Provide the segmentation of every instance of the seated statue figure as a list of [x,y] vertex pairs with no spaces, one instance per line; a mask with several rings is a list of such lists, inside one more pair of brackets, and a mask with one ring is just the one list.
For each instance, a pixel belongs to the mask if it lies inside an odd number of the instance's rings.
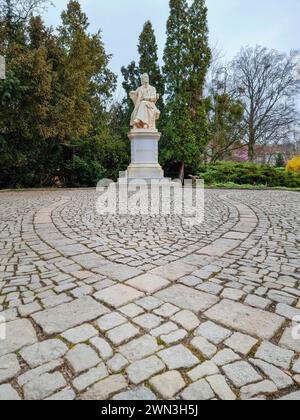
[[149,78],[148,74],[143,74],[141,77],[142,86],[135,91],[130,92],[130,97],[134,103],[135,107],[131,117],[130,125],[138,129],[156,129],[156,120],[158,120],[160,116],[160,112],[155,105],[159,98],[159,96],[156,91],[156,89],[149,84]]

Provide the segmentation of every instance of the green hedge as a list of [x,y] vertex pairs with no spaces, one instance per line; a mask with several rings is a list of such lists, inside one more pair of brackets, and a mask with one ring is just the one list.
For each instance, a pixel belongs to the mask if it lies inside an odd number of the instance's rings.
[[73,160],[68,162],[65,166],[65,172],[67,175],[67,180],[66,185],[73,187],[85,187],[94,186],[103,178],[107,177],[107,172],[99,162],[93,160],[87,161],[77,156],[75,156]]
[[207,185],[226,184],[247,185],[272,187],[300,188],[300,175],[288,172],[284,170],[275,168],[269,165],[259,165],[248,163],[220,162],[214,163],[216,164],[202,165],[200,168],[199,176],[204,179]]

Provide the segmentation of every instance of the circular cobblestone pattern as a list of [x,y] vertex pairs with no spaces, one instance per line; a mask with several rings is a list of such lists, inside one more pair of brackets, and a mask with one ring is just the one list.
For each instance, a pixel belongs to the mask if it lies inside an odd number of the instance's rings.
[[147,400],[163,399],[196,400],[300,399],[300,215],[300,194],[291,192],[271,191],[205,191],[205,221],[199,226],[188,226],[178,217],[104,217],[97,214],[95,208],[97,196],[93,190],[63,190],[50,192],[1,192],[0,197],[0,400],[80,399]]

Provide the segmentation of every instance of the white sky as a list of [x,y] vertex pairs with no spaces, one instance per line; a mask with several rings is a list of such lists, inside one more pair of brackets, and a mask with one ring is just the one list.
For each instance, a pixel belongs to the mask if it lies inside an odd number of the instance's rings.
[[[254,0],[250,1],[242,0],[207,0],[211,45],[215,45],[224,51],[227,59],[232,59],[242,46],[248,45],[253,46],[257,44],[287,52],[293,49],[300,49],[300,0]],[[161,59],[165,41],[166,22],[169,12],[169,0],[80,0],[83,9],[88,16],[90,23],[90,31],[95,32],[100,28],[107,53],[114,54],[109,67],[120,76],[120,68],[137,58],[137,49],[138,37],[146,20],[151,20],[155,30]],[[52,0],[54,7],[50,7],[44,14],[44,18],[47,24],[56,27],[60,24],[60,13],[66,6],[68,0]],[[123,94],[120,87],[121,77],[119,77],[119,86],[117,96]]]

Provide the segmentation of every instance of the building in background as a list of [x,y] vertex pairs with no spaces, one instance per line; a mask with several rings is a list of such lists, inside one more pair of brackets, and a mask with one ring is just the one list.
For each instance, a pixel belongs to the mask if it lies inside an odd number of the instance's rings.
[[[286,165],[286,163],[295,155],[299,154],[300,141],[286,144],[284,145],[255,145],[255,156],[254,163],[259,164],[269,164],[275,167],[278,161],[278,156],[281,155]],[[236,162],[248,162],[248,148],[249,147],[245,146],[236,150],[232,154],[232,160]]]

